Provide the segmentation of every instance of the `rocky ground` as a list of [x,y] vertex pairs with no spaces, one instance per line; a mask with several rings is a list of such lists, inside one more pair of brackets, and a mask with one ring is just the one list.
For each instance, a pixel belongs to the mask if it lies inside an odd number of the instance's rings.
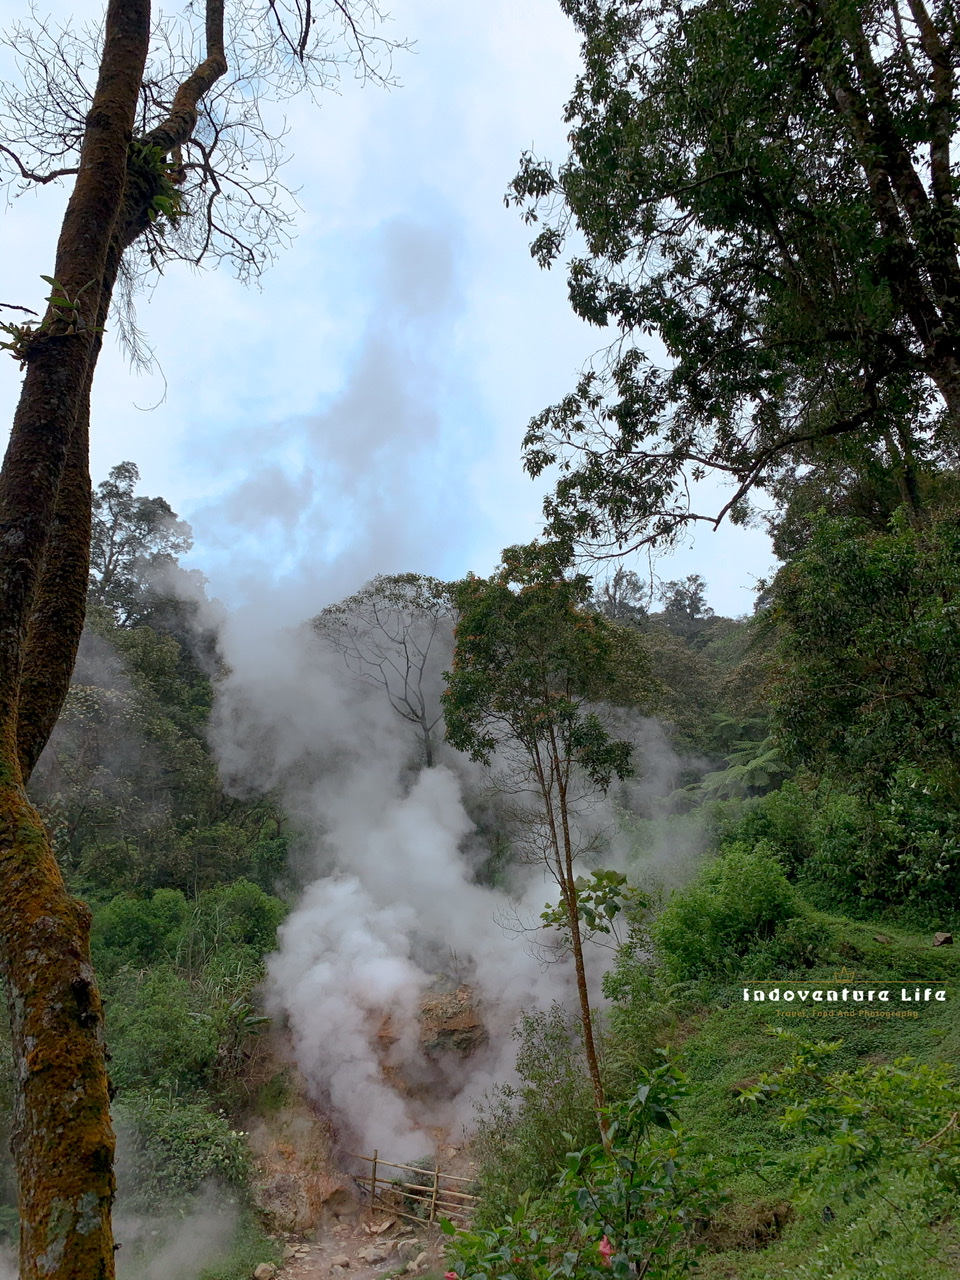
[[[248,1141],[257,1170],[254,1192],[257,1205],[283,1244],[284,1259],[279,1269],[265,1262],[257,1268],[253,1280],[373,1280],[385,1276],[425,1276],[443,1271],[443,1237],[437,1228],[411,1220],[396,1210],[410,1211],[409,1194],[397,1192],[381,1181],[377,1209],[371,1212],[368,1192],[343,1167],[370,1172],[358,1157],[342,1157],[330,1119],[309,1099],[309,1089],[292,1064],[292,1047],[279,1038],[263,1057],[264,1084],[272,1073],[284,1080],[279,1106],[249,1120]],[[468,1058],[487,1041],[487,1031],[473,993],[466,985],[430,991],[422,1000],[419,1016],[423,1063],[444,1057]],[[455,1180],[441,1185],[441,1194],[453,1191],[455,1204],[465,1204],[455,1193],[467,1190],[475,1170],[467,1148],[450,1145],[447,1133],[431,1129],[442,1174]],[[411,1084],[401,1067],[390,1063],[390,1050],[397,1036],[387,1012],[377,1033],[384,1076],[401,1095],[413,1098],[423,1086]],[[384,1160],[380,1179],[417,1175]]]
[[284,1261],[278,1271],[266,1264],[255,1272],[255,1280],[341,1280],[374,1280],[385,1275],[423,1276],[442,1270],[443,1238],[439,1231],[420,1228],[388,1216],[378,1215],[366,1221],[317,1229],[314,1240],[290,1236],[284,1242]]

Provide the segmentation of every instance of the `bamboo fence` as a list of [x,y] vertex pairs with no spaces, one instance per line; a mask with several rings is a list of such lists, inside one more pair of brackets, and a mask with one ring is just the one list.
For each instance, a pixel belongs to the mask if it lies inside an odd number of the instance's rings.
[[[470,1184],[473,1179],[440,1172],[439,1168],[427,1169],[383,1160],[375,1150],[372,1156],[354,1154],[354,1158],[365,1162],[372,1167],[368,1175],[354,1175],[355,1181],[369,1190],[371,1205],[378,1204],[384,1210],[418,1223],[435,1223],[439,1217],[459,1218],[462,1222],[467,1221],[477,1197],[450,1184]],[[428,1181],[413,1183],[383,1173],[384,1169],[413,1173]],[[426,1212],[418,1214],[398,1206],[396,1200],[411,1201],[423,1206]]]

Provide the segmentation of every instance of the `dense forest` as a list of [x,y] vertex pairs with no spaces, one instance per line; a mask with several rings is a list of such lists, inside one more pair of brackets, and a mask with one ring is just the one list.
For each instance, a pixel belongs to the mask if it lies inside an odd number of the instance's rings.
[[[566,110],[570,153],[559,163],[527,153],[506,197],[532,227],[540,266],[564,264],[575,314],[617,337],[526,430],[524,466],[551,483],[540,539],[507,548],[489,576],[378,575],[340,602],[303,601],[303,619],[252,661],[230,646],[228,617],[184,558],[192,532],[163,498],[142,496],[132,461],[85,490],[89,394],[112,295],[136,251],[140,270],[210,251],[251,271],[278,223],[251,178],[233,231],[216,220],[221,175],[211,157],[253,82],[309,84],[312,15],[298,6],[277,14],[280,46],[239,38],[215,0],[206,5],[202,59],[179,49],[165,78],[143,71],[151,36],[145,6],[111,0],[95,90],[69,75],[71,133],[50,144],[55,103],[22,126],[18,182],[77,175],[44,319],[0,325],[27,377],[0,485],[0,954],[11,1008],[1,1114],[14,1159],[2,1169],[0,1228],[26,1279],[111,1280],[172,1276],[192,1280],[422,1273],[460,1280],[632,1277],[944,1277],[960,1273],[960,1022],[954,938],[960,927],[960,294],[956,163],[958,19],[952,3],[842,0],[560,0],[582,39],[582,67]],[[767,527],[779,560],[745,617],[715,615],[703,574],[667,580],[657,553],[723,520]],[[368,74],[377,45],[338,3],[348,43]],[[439,1162],[459,1167],[462,1208],[439,1202]]]

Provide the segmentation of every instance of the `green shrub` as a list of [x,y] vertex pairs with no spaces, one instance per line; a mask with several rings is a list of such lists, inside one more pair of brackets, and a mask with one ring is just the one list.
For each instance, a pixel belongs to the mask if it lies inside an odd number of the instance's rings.
[[213,957],[242,950],[251,962],[258,962],[263,955],[275,949],[277,928],[286,914],[286,905],[248,880],[243,879],[205,891],[191,904],[179,889],[155,889],[147,898],[124,893],[95,908],[92,938],[93,956],[99,972],[112,973],[124,965],[143,967],[166,961],[196,972]]
[[524,1014],[514,1034],[520,1043],[517,1061],[518,1085],[497,1085],[478,1107],[478,1125],[473,1147],[477,1162],[480,1197],[477,1220],[487,1224],[502,1221],[514,1208],[523,1194],[544,1190],[556,1178],[571,1144],[586,1145],[596,1133],[596,1120],[588,1074],[585,1065],[577,1019],[556,1003],[549,1011]]
[[751,978],[759,979],[770,978],[811,968],[822,963],[832,951],[835,940],[833,931],[827,924],[808,915],[799,916],[779,922],[771,937],[760,940],[746,951],[743,960],[743,970]]
[[604,1080],[609,1096],[616,1098],[627,1097],[636,1087],[638,1070],[653,1065],[658,1047],[670,1042],[677,1031],[681,1019],[691,1011],[690,993],[687,984],[672,982],[651,953],[649,922],[633,920],[627,939],[617,950],[613,966],[602,978],[603,995],[612,1003],[607,1015],[608,1035],[604,1045],[603,1064]]
[[122,1193],[125,1204],[134,1208],[156,1210],[176,1205],[197,1192],[210,1179],[242,1191],[251,1175],[250,1160],[244,1134],[232,1129],[223,1114],[215,1114],[204,1104],[186,1102],[157,1091],[144,1090],[125,1095],[115,1107],[119,1123],[130,1128],[129,1149],[125,1152]]
[[657,953],[672,981],[687,981],[711,975],[733,974],[740,970],[742,958],[757,942],[772,938],[780,924],[799,915],[801,908],[795,889],[788,882],[775,851],[767,841],[761,841],[752,847],[743,842],[728,844],[714,860],[706,864],[690,887],[675,894],[652,924],[652,937]]
[[643,1075],[641,1085],[630,1098],[606,1109],[608,1148],[596,1141],[566,1156],[565,1167],[544,1195],[534,1200],[529,1190],[518,1198],[518,1206],[496,1224],[457,1232],[447,1223],[455,1274],[463,1280],[554,1280],[575,1275],[580,1280],[625,1280],[639,1274],[651,1280],[671,1280],[689,1272],[702,1245],[697,1241],[696,1228],[722,1199],[718,1179],[709,1159],[698,1158],[676,1124],[677,1108],[686,1091],[683,1075],[666,1061]]
[[775,849],[788,876],[796,881],[812,905],[831,910],[841,908],[861,915],[906,906],[945,909],[955,902],[960,886],[960,817],[949,781],[911,765],[901,764],[873,795],[858,795],[823,784],[812,790],[789,782],[778,791],[751,802],[717,806],[714,825],[718,843],[768,841]]
[[816,1144],[805,1155],[798,1172],[798,1185],[814,1199],[836,1194],[846,1200],[851,1189],[862,1195],[881,1183],[891,1170],[918,1175],[941,1195],[960,1193],[960,1092],[954,1067],[946,1063],[921,1063],[906,1055],[891,1063],[859,1065],[850,1070],[829,1070],[830,1059],[841,1047],[840,1041],[807,1041],[793,1033],[775,1029],[772,1033],[792,1051],[787,1064],[779,1072],[762,1075],[756,1085],[742,1094],[744,1103],[770,1098],[785,1106],[782,1127],[812,1136]]
[[780,861],[788,875],[794,875],[813,853],[813,825],[820,807],[820,799],[816,792],[803,789],[795,781],[788,781],[778,790],[749,801],[717,805],[714,812],[714,830],[718,845],[740,842],[752,845],[765,840],[776,848]]
[[287,913],[286,905],[245,878],[231,884],[204,891],[199,897],[191,916],[183,931],[178,952],[178,961],[192,971],[201,968],[209,958],[226,949],[233,951],[244,947],[257,961],[265,954],[275,949],[277,929]]
[[217,1061],[218,1031],[208,1009],[203,1008],[196,986],[169,966],[159,966],[143,973],[121,971],[106,985],[107,1041],[111,1057],[110,1069],[113,1082],[121,1091],[155,1088],[183,1096],[203,1087],[210,1077]]
[[938,907],[954,904],[960,882],[960,816],[952,799],[937,779],[905,764],[896,770],[883,795],[867,801],[844,795],[832,797],[818,817],[814,830],[815,851],[803,873],[813,892],[818,884],[827,885],[835,904],[838,899],[849,906],[872,907],[922,902]]
[[174,889],[158,889],[147,899],[120,894],[94,910],[92,945],[94,961],[99,973],[113,972],[122,965],[146,966],[161,960],[169,960],[176,951],[190,908],[182,892]]

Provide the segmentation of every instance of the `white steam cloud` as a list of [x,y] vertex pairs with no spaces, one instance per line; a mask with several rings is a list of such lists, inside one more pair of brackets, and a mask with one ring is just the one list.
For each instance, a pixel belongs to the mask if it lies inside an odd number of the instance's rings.
[[[379,691],[355,684],[338,655],[322,650],[310,628],[282,629],[377,574],[427,569],[436,574],[460,573],[464,460],[446,357],[465,302],[456,269],[457,227],[448,223],[424,226],[396,220],[383,225],[377,263],[380,299],[342,386],[316,414],[232,439],[224,492],[193,517],[205,545],[219,544],[209,568],[216,587],[233,602],[221,638],[230,674],[220,687],[214,738],[226,784],[241,792],[277,788],[305,843],[296,868],[306,889],[282,930],[279,953],[270,961],[268,1000],[272,1012],[286,1021],[300,1070],[319,1101],[330,1104],[353,1143],[404,1158],[426,1153],[438,1128],[453,1136],[472,1113],[470,1100],[511,1071],[511,1031],[519,1011],[557,999],[575,1003],[568,964],[544,965],[502,920],[535,920],[554,888],[538,867],[512,868],[509,887],[495,889],[475,884],[474,871],[483,854],[465,800],[477,771],[447,751],[439,767],[416,774],[412,734]],[[490,1039],[468,1057],[423,1050],[417,1013],[425,996],[447,996],[459,983],[471,987]]]
[[[521,1009],[572,995],[567,965],[544,966],[499,920],[520,911],[535,916],[551,893],[542,870],[531,866],[513,894],[474,883],[474,824],[464,808],[463,782],[454,760],[417,774],[410,766],[412,738],[385,698],[350,679],[338,655],[322,650],[310,629],[283,633],[270,663],[243,668],[228,651],[232,672],[221,692],[217,739],[227,777],[235,787],[281,783],[300,825],[311,834],[307,890],[281,930],[280,948],[269,964],[268,1000],[272,1013],[286,1017],[299,1066],[318,1099],[328,1100],[354,1142],[407,1158],[428,1153],[433,1129],[455,1136],[471,1114],[470,1101],[511,1068],[510,1031]],[[457,1053],[424,1054],[417,1012],[425,995],[449,991],[462,981],[471,988],[490,1039],[482,1050],[462,1059]]]
[[182,1217],[161,1219],[126,1214],[121,1210],[114,1215],[114,1234],[121,1246],[117,1255],[117,1280],[194,1280],[209,1266],[223,1260],[237,1229],[238,1215],[235,1207],[226,1201],[214,1186],[210,1186],[192,1202],[189,1209]]
[[[465,486],[477,437],[463,434],[462,425],[470,388],[452,386],[449,367],[457,352],[458,322],[466,302],[457,268],[460,231],[456,222],[441,218],[428,225],[395,218],[382,223],[369,247],[370,267],[376,282],[376,299],[340,388],[321,392],[318,412],[251,429],[232,431],[228,446],[221,438],[216,445],[223,492],[189,513],[215,590],[232,604],[260,607],[266,594],[288,623],[301,620],[305,599],[318,606],[353,589],[363,578],[430,563],[432,573],[449,573],[448,558],[470,533],[458,516],[471,495]],[[315,370],[303,369],[304,384],[310,386]]]

